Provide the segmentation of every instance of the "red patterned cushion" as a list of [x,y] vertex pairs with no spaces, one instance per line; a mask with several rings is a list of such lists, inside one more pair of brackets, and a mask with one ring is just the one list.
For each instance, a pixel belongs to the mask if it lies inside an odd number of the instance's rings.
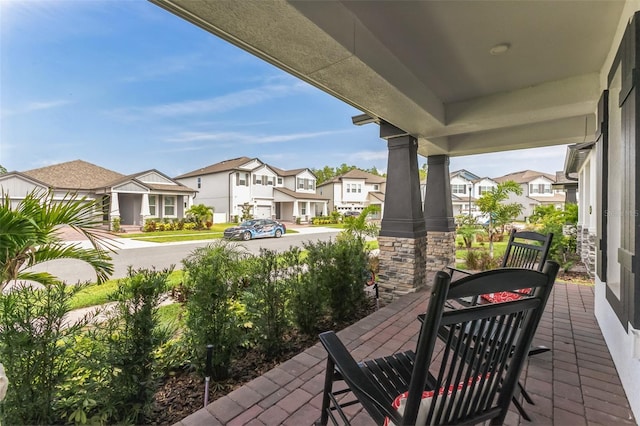
[[[423,391],[422,396],[421,403],[416,424],[423,424],[425,421],[430,408],[432,399],[436,391],[431,391]],[[404,413],[408,392],[404,392],[396,397],[392,403],[392,407],[397,410],[400,414]],[[466,385],[471,385],[475,380],[476,384],[482,377],[481,375],[474,378],[470,378]],[[394,426],[394,424],[389,418],[385,418],[384,426]],[[454,385],[451,385],[447,393],[447,397],[451,396],[454,389]],[[465,382],[460,382],[457,386],[457,390],[462,390],[465,386]],[[444,395],[444,388],[440,387],[438,391],[439,396]],[[460,395],[460,393],[456,393],[456,400]],[[484,385],[488,384],[490,382],[486,381]],[[487,374],[487,379],[491,374]]]
[[530,287],[529,289],[525,289],[521,292],[523,293],[505,291],[485,294],[481,295],[481,298],[491,303],[495,303],[506,302],[520,299],[523,295],[527,295],[531,291]]

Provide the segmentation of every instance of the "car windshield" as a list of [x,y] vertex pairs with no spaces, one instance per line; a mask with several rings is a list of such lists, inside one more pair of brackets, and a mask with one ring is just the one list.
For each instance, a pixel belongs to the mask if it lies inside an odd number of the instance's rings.
[[254,220],[249,220],[241,223],[240,226],[246,227],[250,227],[255,225],[258,222]]

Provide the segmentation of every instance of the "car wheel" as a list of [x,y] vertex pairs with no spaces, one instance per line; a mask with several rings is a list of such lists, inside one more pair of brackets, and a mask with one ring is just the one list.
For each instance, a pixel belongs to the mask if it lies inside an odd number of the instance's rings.
[[242,238],[245,241],[247,241],[251,239],[251,233],[248,231],[243,233]]
[[278,238],[280,238],[282,235],[282,230],[280,229],[276,229],[275,233],[275,237]]

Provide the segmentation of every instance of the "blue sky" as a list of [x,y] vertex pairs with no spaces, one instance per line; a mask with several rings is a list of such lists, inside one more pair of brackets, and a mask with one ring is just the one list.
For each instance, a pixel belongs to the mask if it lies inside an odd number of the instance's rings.
[[[270,164],[284,169],[334,167],[344,163],[364,168],[377,167],[381,172],[386,170],[386,142],[378,138],[378,127],[374,125],[355,127],[350,121],[359,111],[146,1],[51,0],[40,2],[28,0],[0,0],[0,164],[9,170],[22,171],[71,160],[80,159],[126,174],[155,168],[171,177],[224,160],[241,156],[257,157]],[[478,175],[496,177],[515,171],[514,166],[552,173],[563,168],[565,146],[531,150],[452,158],[451,171],[464,168]]]

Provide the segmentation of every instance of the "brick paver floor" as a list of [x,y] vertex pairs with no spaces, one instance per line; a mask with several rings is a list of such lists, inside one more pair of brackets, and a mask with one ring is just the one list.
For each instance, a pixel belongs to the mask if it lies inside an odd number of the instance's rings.
[[[530,358],[521,378],[536,405],[525,404],[525,408],[532,418],[531,423],[523,420],[512,406],[504,424],[511,425],[631,425],[636,424],[610,355],[593,313],[594,288],[589,286],[557,282],[533,344],[549,346],[553,350]],[[319,343],[304,352],[186,418],[177,424],[184,426],[207,425],[310,425],[319,418],[326,354]],[[404,349],[414,349],[419,326],[416,316],[426,309],[427,291],[421,291],[401,297],[373,314],[338,333],[356,360],[385,355]],[[357,405],[349,408],[353,425],[372,425],[372,419]]]

